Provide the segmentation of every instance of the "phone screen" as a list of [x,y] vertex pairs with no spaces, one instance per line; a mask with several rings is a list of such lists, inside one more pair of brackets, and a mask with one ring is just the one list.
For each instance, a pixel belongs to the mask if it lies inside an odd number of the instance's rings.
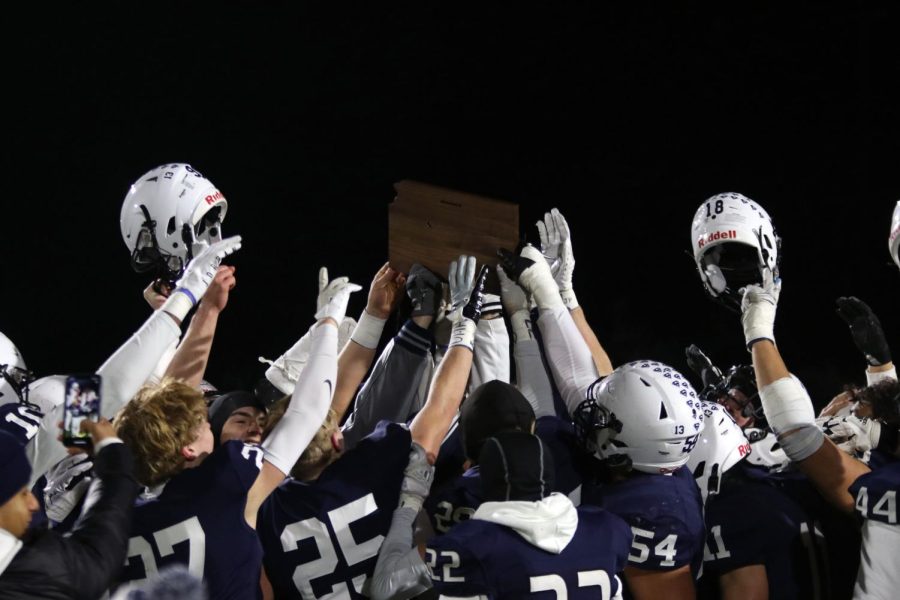
[[100,389],[101,379],[99,375],[90,374],[88,375],[72,375],[67,378],[66,382],[63,429],[63,444],[74,446],[87,446],[91,443],[89,434],[82,433],[80,429],[81,423],[84,419],[98,421],[100,413]]

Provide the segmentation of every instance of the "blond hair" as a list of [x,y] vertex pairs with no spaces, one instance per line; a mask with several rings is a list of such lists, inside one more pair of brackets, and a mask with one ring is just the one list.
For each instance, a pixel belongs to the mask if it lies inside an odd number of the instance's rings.
[[181,472],[186,461],[181,449],[191,444],[197,437],[199,428],[207,419],[207,407],[202,393],[181,381],[167,377],[157,384],[144,386],[119,414],[115,422],[118,435],[135,455],[135,478],[143,485],[154,486]]
[[[290,475],[294,478],[301,481],[312,479],[335,458],[336,452],[332,444],[331,437],[339,428],[338,415],[333,409],[329,409],[326,419],[317,431],[314,437],[292,468]],[[282,418],[290,402],[291,396],[285,396],[274,404],[268,412],[262,437],[264,441]]]

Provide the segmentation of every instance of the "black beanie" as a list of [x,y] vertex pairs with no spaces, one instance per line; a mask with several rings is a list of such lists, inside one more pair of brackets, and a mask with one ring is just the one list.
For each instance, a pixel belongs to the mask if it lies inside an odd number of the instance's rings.
[[539,437],[529,433],[517,431],[503,431],[487,439],[479,456],[479,467],[484,501],[508,501],[512,500],[539,501],[550,494],[555,482],[555,475],[551,452]]
[[485,440],[497,432],[507,430],[518,430],[530,433],[535,420],[535,414],[531,405],[517,388],[498,379],[483,384],[474,390],[462,406],[460,418],[460,431],[462,444],[467,458],[474,461],[478,457]]
[[244,407],[253,407],[265,412],[266,408],[264,404],[253,395],[247,392],[241,390],[229,392],[217,397],[209,407],[208,414],[210,425],[214,438],[215,445],[218,446],[221,433],[225,423],[235,410]]

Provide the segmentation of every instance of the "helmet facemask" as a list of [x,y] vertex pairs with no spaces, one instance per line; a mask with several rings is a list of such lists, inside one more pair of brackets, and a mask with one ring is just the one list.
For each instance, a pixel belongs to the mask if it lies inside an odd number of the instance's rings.
[[[20,404],[31,405],[28,400],[29,387],[35,378],[33,372],[25,368],[12,365],[0,364],[0,375],[16,394]],[[0,396],[3,396],[2,392],[0,392]]]

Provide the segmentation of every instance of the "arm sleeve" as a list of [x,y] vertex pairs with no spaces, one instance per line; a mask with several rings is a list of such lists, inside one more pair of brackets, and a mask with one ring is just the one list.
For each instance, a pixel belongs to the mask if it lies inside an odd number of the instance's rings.
[[469,383],[469,393],[482,384],[494,380],[498,380],[508,383],[510,379],[509,335],[504,321],[501,317],[492,319],[483,319],[478,322],[476,328],[472,368]]
[[533,407],[536,418],[556,415],[553,399],[553,389],[542,358],[538,341],[533,338],[523,340],[517,340],[514,346],[514,356],[516,367],[517,387]]
[[104,418],[112,419],[119,410],[126,405],[151,375],[165,352],[180,336],[181,330],[172,317],[162,310],[157,310],[119,349],[115,351],[96,372],[102,377],[101,396],[101,413]]
[[363,386],[356,399],[354,410],[342,429],[347,450],[354,447],[361,439],[373,431],[380,421],[404,422],[421,408],[420,383],[431,361],[430,352],[432,337],[429,331],[420,327],[410,320],[405,323],[398,334],[389,342],[379,357],[370,376]]
[[130,450],[122,443],[114,443],[103,448],[94,458],[94,478],[89,489],[82,514],[76,523],[70,537],[63,540],[64,559],[72,576],[72,589],[77,590],[84,597],[101,597],[125,561],[131,520],[131,508],[140,488],[133,476],[133,460]]
[[558,389],[570,414],[584,400],[587,388],[599,378],[590,350],[567,309],[563,306],[549,309],[541,309],[538,322],[542,337],[546,354]]
[[414,597],[431,588],[431,581],[428,569],[419,555],[417,548],[413,546],[413,525],[418,512],[410,507],[400,507],[394,511],[391,525],[379,551],[377,563],[371,580],[370,595],[374,600],[406,600]]
[[290,403],[284,415],[262,445],[267,460],[284,474],[288,474],[326,418],[330,406],[337,374],[337,328],[331,325],[323,324],[316,327],[313,332],[309,359],[295,386]]

